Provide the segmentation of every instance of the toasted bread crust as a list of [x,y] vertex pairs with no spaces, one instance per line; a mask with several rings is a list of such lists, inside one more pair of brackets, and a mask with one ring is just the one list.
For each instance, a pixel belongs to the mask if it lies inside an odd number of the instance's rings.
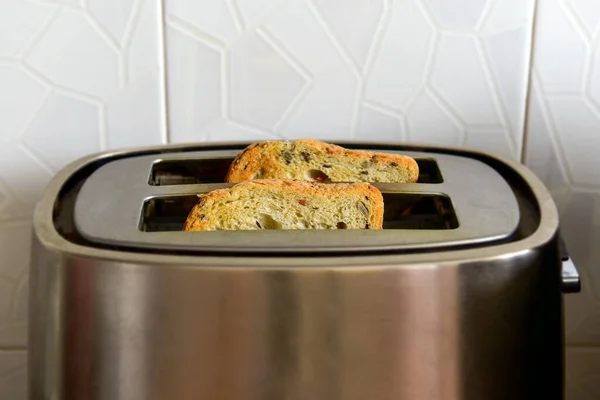
[[[246,148],[233,160],[224,181],[231,183],[240,182],[251,179],[299,179],[302,169],[323,167],[321,165],[315,166],[313,161],[318,160],[323,164],[330,165],[332,169],[327,171],[335,170],[337,165],[352,165],[352,168],[346,168],[338,173],[334,172],[331,177],[333,182],[370,182],[374,181],[389,182],[381,179],[373,179],[373,175],[363,175],[368,168],[382,167],[392,171],[396,170],[402,178],[398,177],[391,183],[413,183],[418,180],[419,170],[418,165],[414,159],[404,155],[358,150],[351,150],[335,145],[312,139],[300,139],[291,141],[267,141],[254,143]],[[366,165],[361,172],[361,165]],[[305,177],[301,180],[311,180]]]
[[[276,193],[292,198],[301,197],[308,200],[320,201],[324,208],[329,204],[328,199],[345,198],[349,200],[359,199],[367,206],[368,214],[368,225],[363,229],[382,229],[383,225],[384,204],[381,192],[375,187],[367,183],[341,183],[327,184],[304,181],[276,180],[266,180],[259,179],[242,182],[228,189],[218,189],[201,196],[199,201],[190,212],[184,225],[184,231],[202,231],[215,229],[215,220],[222,214],[215,209],[215,204],[221,204],[230,200],[239,198],[242,194],[267,188],[269,193]],[[231,215],[225,215],[224,218],[236,218]],[[262,229],[259,227],[251,229]]]

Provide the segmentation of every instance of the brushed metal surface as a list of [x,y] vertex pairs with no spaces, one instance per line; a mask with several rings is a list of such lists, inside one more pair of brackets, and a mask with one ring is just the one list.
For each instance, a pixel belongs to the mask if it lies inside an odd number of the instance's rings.
[[124,251],[113,248],[101,248],[71,239],[69,228],[57,231],[57,199],[68,178],[97,157],[91,157],[68,166],[52,180],[35,212],[30,284],[29,357],[29,399],[34,400],[153,400],[158,399],[193,400],[349,400],[370,399],[445,400],[564,399],[562,268],[558,239],[558,214],[549,194],[531,171],[507,160],[502,161],[527,182],[540,215],[539,225],[521,239],[500,244],[447,251],[346,257],[237,257],[232,254],[219,257]]
[[199,400],[376,399],[479,400],[562,399],[562,344],[560,266],[549,245],[517,255],[482,262],[405,264],[391,257],[365,259],[339,265],[312,259],[311,265],[293,267],[273,261],[265,269],[259,265],[243,267],[227,266],[227,261],[212,265],[139,264],[48,253],[38,246],[30,290],[39,299],[32,304],[30,355],[31,399],[98,400]]

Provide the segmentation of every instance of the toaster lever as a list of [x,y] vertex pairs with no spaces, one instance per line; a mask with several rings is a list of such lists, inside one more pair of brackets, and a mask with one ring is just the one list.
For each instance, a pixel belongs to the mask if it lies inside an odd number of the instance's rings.
[[560,253],[562,264],[562,289],[563,293],[577,293],[581,291],[580,277],[578,272],[568,253],[566,245],[561,235],[560,240]]

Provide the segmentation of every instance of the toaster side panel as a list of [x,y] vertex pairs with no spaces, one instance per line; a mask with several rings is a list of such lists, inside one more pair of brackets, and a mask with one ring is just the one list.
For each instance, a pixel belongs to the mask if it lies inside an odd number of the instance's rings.
[[123,400],[179,399],[184,400],[295,400],[424,399],[431,400],[562,399],[562,316],[559,267],[553,243],[541,248],[484,262],[346,267],[319,265],[269,267],[213,267],[209,265],[158,265],[127,263],[80,257],[38,256],[32,269],[32,337],[32,399]]

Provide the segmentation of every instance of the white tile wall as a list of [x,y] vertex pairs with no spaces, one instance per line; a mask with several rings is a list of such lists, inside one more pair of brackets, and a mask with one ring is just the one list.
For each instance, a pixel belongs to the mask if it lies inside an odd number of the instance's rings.
[[[569,400],[600,398],[600,325],[600,246],[594,246],[600,233],[600,162],[595,153],[600,147],[600,19],[600,3],[596,0],[536,0],[508,0],[0,0],[0,399],[25,399],[27,280],[31,210],[49,178],[65,164],[83,155],[103,149],[173,142],[307,137],[436,143],[484,149],[525,161],[549,186],[561,210],[566,238],[584,280],[583,293],[567,299],[567,339],[572,346],[567,353]],[[534,46],[530,45],[535,16]]]
[[492,1],[480,0],[460,1],[462,11],[458,13],[444,1],[328,0],[212,1],[166,0],[165,5],[169,125],[170,138],[175,142],[248,138],[290,138],[311,136],[326,139],[346,138],[445,143],[487,149],[513,157],[520,157],[526,96],[533,8],[533,1]]

